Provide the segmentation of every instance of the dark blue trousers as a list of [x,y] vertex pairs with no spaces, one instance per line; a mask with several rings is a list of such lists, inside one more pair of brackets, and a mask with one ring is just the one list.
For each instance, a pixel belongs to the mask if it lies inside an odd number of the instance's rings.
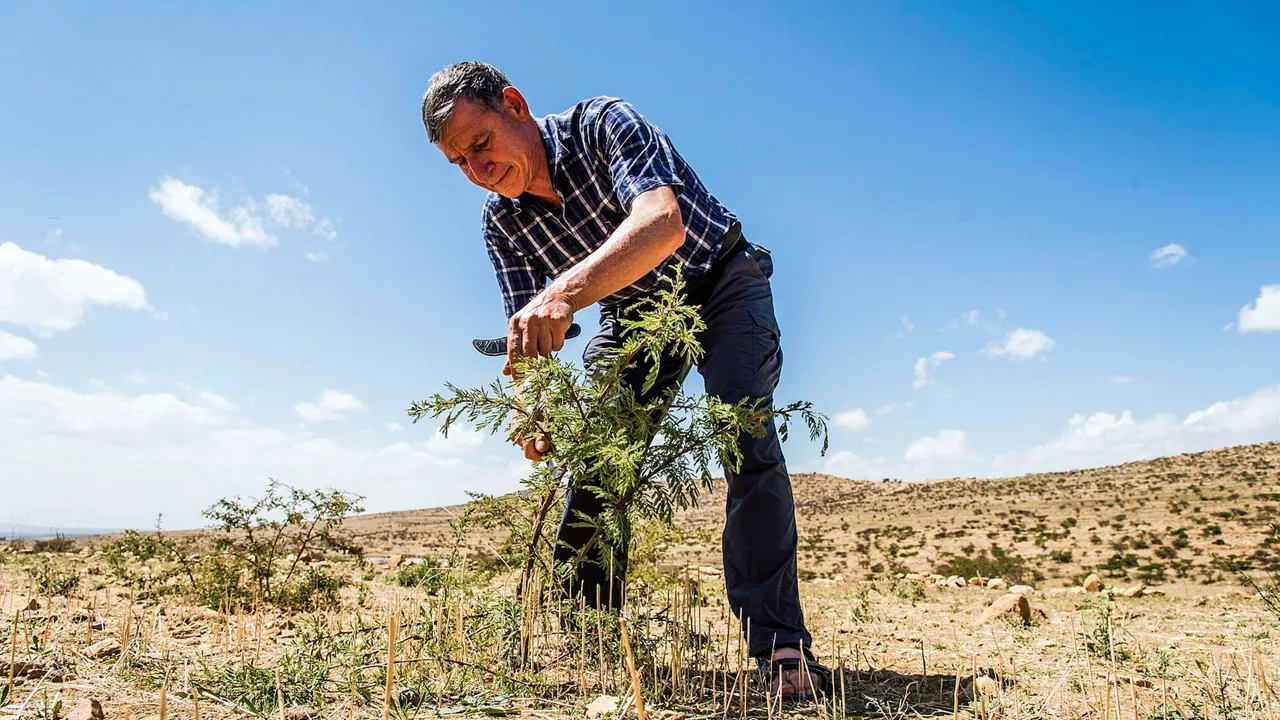
[[[811,643],[799,601],[796,559],[798,538],[790,479],[775,424],[771,420],[763,437],[739,436],[743,460],[739,472],[726,471],[728,487],[722,545],[725,583],[731,608],[746,628],[750,618],[748,643],[751,656],[767,655],[774,647],[808,647]],[[691,290],[691,301],[699,304],[706,327],[699,339],[705,353],[698,367],[708,393],[728,403],[761,398],[771,407],[783,360],[770,283],[773,267],[769,252],[746,242],[742,250],[726,258],[718,274]],[[584,562],[565,588],[571,594],[583,593],[589,606],[621,608],[626,564],[625,550],[608,563]],[[578,511],[593,517],[603,506],[595,494],[586,489],[570,493],[557,537],[556,561],[566,561],[591,538],[592,529],[569,526]],[[601,312],[601,327],[583,353],[587,365],[604,350],[622,344],[618,307],[604,307]],[[659,380],[645,399],[652,399],[683,382],[691,368],[672,357],[660,365]],[[625,380],[639,392],[648,367],[634,366]]]

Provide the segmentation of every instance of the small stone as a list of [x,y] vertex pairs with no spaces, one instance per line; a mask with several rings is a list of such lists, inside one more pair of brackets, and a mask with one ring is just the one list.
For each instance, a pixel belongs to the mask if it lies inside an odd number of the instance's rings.
[[1149,597],[1162,597],[1166,595],[1165,591],[1155,590],[1150,590],[1145,592],[1145,595]]
[[105,638],[85,648],[83,654],[87,657],[94,660],[118,653],[121,649],[120,642],[114,638]]
[[1092,573],[1084,580],[1081,586],[1086,592],[1099,592],[1103,587],[1103,583],[1100,577],[1096,573]]
[[37,611],[41,609],[39,602],[33,597],[26,605],[25,610],[31,612]]
[[1001,578],[992,578],[987,583],[987,588],[997,590],[1007,590],[1008,586],[1006,581]]
[[396,569],[401,565],[404,559],[402,554],[392,554],[388,559],[386,565],[388,569]]
[[596,698],[587,705],[585,711],[585,716],[590,720],[600,720],[608,716],[616,715],[620,704],[620,698],[615,696],[604,695]]
[[996,599],[982,614],[977,625],[982,625],[1000,619],[1010,622],[1018,622],[1029,625],[1032,616],[1029,602],[1025,596],[1011,592]]
[[284,717],[288,720],[318,720],[322,715],[316,710],[312,708],[303,706],[293,706],[285,710]]
[[919,573],[907,573],[902,576],[902,580],[909,581],[920,581],[926,579],[925,576]]
[[1009,593],[1020,595],[1028,595],[1034,593],[1035,589],[1029,585],[1015,585],[1009,588]]
[[977,692],[982,695],[991,696],[995,695],[998,689],[998,683],[991,677],[984,675],[977,678],[975,685]]
[[973,587],[981,587],[986,585],[987,579],[977,576],[975,576],[968,579],[968,586]]
[[1141,597],[1145,594],[1146,588],[1145,584],[1140,583],[1124,590],[1123,595],[1124,597],[1133,598],[1137,598]]
[[95,699],[88,698],[83,700],[66,716],[66,720],[104,720],[105,716],[103,709],[99,701]]

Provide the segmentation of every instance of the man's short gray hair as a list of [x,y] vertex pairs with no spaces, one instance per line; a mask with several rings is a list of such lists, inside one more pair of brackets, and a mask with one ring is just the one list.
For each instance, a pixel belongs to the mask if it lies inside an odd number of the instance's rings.
[[453,111],[459,98],[466,98],[490,110],[502,111],[502,92],[510,84],[506,76],[494,66],[483,62],[465,61],[447,66],[433,74],[423,97],[422,115],[428,138],[433,144],[440,139],[443,127]]

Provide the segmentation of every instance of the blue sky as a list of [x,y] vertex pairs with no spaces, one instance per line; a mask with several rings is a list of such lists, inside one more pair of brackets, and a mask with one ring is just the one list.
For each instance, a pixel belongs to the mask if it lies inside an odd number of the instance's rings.
[[269,476],[304,486],[333,485],[364,494],[372,511],[461,501],[464,490],[512,490],[527,465],[497,438],[462,433],[447,440],[406,422],[405,408],[446,383],[487,383],[501,366],[469,349],[469,338],[502,333],[501,301],[478,235],[481,194],[427,142],[417,112],[428,75],[448,62],[477,58],[500,65],[542,115],[599,93],[626,98],[667,131],[713,192],[743,219],[747,236],[775,252],[774,284],[786,362],[779,400],[807,398],[838,419],[828,457],[799,437],[787,445],[792,469],[864,477],[985,476],[1102,464],[1280,437],[1280,50],[1280,12],[1270,3],[1185,4],[1155,13],[1103,3],[688,3],[604,4],[433,4],[191,3],[178,6],[34,2],[0,7],[0,474],[0,523],[105,526],[200,523],[199,511],[220,496],[257,492]]

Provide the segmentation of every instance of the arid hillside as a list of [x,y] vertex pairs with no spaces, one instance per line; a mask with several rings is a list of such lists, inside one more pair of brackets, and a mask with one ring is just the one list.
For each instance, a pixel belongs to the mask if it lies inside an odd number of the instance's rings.
[[[793,478],[799,518],[802,572],[809,578],[869,578],[892,572],[995,575],[1048,584],[1076,583],[1092,571],[1115,582],[1140,581],[1150,584],[1209,584],[1231,579],[1214,561],[1214,556],[1256,569],[1280,568],[1280,548],[1268,540],[1270,524],[1280,519],[1280,442],[1229,448],[1102,468],[1001,479],[952,479],[913,483],[853,480],[820,474],[801,474]],[[455,542],[450,523],[463,509],[458,506],[360,516],[349,520],[345,529],[371,554],[429,555],[450,552]],[[679,518],[683,536],[667,553],[671,565],[719,565],[724,488],[721,482],[699,505]],[[496,538],[472,532],[462,542],[471,552],[485,554]]]

